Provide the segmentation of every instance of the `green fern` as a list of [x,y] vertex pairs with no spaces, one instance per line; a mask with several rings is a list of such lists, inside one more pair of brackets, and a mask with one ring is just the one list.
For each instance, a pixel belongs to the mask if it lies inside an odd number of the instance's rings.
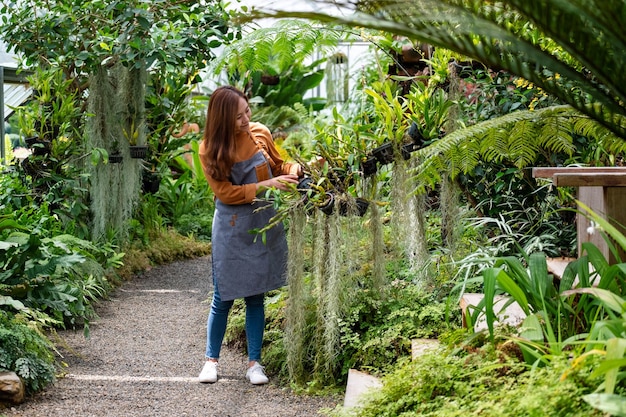
[[241,39],[226,46],[224,52],[209,64],[209,70],[217,75],[225,70],[230,74],[237,74],[244,79],[254,72],[268,70],[276,75],[285,71],[295,62],[302,62],[318,51],[332,50],[344,35],[341,31],[326,29],[300,21],[292,20],[282,20],[270,27],[255,29]]
[[439,170],[447,171],[454,177],[462,173],[471,172],[480,162],[495,162],[510,161],[519,169],[528,168],[542,152],[562,153],[572,156],[576,149],[573,142],[575,134],[580,134],[599,144],[608,152],[616,153],[623,152],[626,146],[623,140],[613,134],[606,128],[595,121],[583,115],[566,105],[562,105],[529,111],[518,111],[465,128],[457,130],[434,142],[428,147],[416,152],[423,158],[415,170],[420,181],[425,184],[437,183],[440,178]]

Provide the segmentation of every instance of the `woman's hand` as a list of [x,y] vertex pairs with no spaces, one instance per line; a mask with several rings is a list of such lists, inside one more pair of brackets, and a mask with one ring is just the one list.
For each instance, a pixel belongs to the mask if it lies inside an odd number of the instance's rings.
[[288,184],[298,184],[298,175],[285,174],[287,175],[282,175],[266,180],[257,183],[257,192],[269,188],[275,188],[282,191],[286,191],[290,188]]

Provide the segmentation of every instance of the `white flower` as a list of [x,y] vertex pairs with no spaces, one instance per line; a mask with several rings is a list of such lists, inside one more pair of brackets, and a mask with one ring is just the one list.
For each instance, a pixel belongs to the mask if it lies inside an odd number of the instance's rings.
[[587,234],[592,235],[595,233],[595,230],[597,227],[594,221],[590,221],[590,226],[586,228]]
[[18,147],[13,150],[13,154],[15,158],[21,160],[25,159],[32,154],[32,151],[29,149],[21,147]]

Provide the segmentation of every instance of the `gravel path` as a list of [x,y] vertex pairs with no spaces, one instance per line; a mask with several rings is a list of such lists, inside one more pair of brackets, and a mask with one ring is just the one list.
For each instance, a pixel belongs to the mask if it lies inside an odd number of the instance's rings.
[[113,292],[110,299],[101,303],[97,309],[99,318],[91,324],[91,337],[85,340],[81,332],[67,331],[58,333],[67,345],[62,353],[67,364],[66,376],[22,405],[0,411],[0,415],[28,417],[173,416],[231,417],[242,416],[270,417],[319,416],[318,410],[335,407],[338,398],[300,396],[274,385],[253,386],[245,378],[246,358],[240,353],[224,347],[220,361],[220,380],[214,384],[200,384],[196,380],[203,363],[208,309],[207,296],[210,287],[210,259],[205,257],[157,267],[136,277]]

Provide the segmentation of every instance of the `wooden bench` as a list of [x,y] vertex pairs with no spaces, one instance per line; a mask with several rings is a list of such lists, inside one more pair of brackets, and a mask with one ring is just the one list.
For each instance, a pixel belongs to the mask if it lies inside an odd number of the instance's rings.
[[[577,199],[593,211],[607,220],[622,233],[626,234],[626,167],[554,167],[544,168],[534,167],[533,172],[533,178],[551,178],[555,186],[566,186],[577,187]],[[591,222],[584,214],[579,212],[577,216],[577,235],[578,253],[581,254],[581,244],[585,242],[591,242],[597,247],[610,263],[616,263],[616,257],[610,252],[608,244],[603,237],[593,226]],[[622,260],[626,260],[626,252],[619,247],[619,255]]]

